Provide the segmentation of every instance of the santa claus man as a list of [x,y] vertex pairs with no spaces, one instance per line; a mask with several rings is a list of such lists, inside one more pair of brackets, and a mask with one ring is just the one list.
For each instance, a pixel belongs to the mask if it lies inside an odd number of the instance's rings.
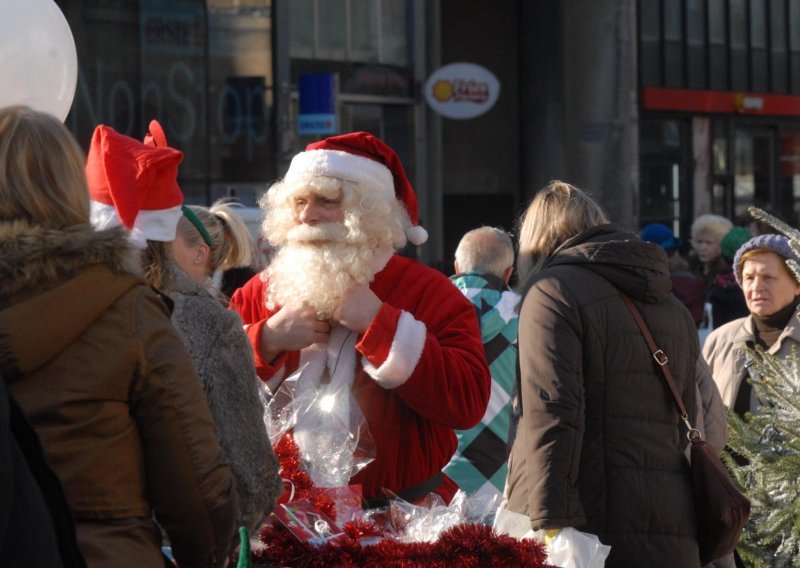
[[230,306],[241,314],[254,349],[258,375],[273,388],[299,366],[318,383],[346,383],[364,416],[375,445],[375,460],[351,478],[350,484],[360,484],[367,499],[383,498],[385,488],[408,501],[417,501],[433,490],[449,502],[458,486],[441,472],[458,446],[454,430],[470,428],[482,418],[489,398],[491,382],[474,307],[444,275],[414,260],[395,254],[408,240],[419,245],[427,239],[426,231],[417,225],[417,200],[398,157],[386,144],[368,133],[358,132],[331,137],[311,145],[294,157],[284,179],[272,185],[259,204],[267,212],[262,231],[276,252],[268,268],[234,294]]

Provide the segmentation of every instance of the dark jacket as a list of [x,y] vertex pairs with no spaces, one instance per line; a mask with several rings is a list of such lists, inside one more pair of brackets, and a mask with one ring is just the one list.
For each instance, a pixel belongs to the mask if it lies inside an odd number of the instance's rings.
[[77,544],[74,521],[59,481],[47,464],[38,437],[7,388],[3,377],[0,373],[0,566],[25,566],[29,568],[56,568],[61,567],[78,568],[87,566]]
[[736,281],[732,268],[726,268],[720,272],[710,286],[708,292],[708,299],[712,306],[712,318],[714,329],[718,328],[729,322],[749,315],[749,310],[742,289]]
[[160,536],[153,514],[169,535],[173,552],[182,568],[226,565],[239,503],[233,477],[217,441],[212,419],[193,364],[169,318],[167,307],[157,294],[136,275],[138,260],[121,229],[94,232],[89,226],[50,231],[21,222],[0,222],[0,365],[7,371],[6,381],[41,440],[48,462],[60,479],[75,518],[79,545],[89,566],[141,567],[163,566]]
[[522,414],[510,461],[508,509],[529,516],[534,529],[569,527],[597,535],[604,544],[612,545],[606,566],[699,567],[689,467],[684,451],[687,441],[683,424],[641,334],[619,294],[619,289],[634,298],[659,346],[666,352],[681,395],[691,416],[695,416],[695,378],[699,349],[695,324],[685,307],[670,294],[670,278],[663,250],[613,225],[600,225],[565,242],[525,287],[519,326]]

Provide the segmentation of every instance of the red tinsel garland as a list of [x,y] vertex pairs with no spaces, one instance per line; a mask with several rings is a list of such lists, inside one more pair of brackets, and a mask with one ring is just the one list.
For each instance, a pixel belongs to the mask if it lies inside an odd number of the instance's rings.
[[518,540],[504,535],[497,535],[489,525],[463,524],[446,529],[435,543],[405,543],[392,540],[386,540],[365,547],[352,538],[345,538],[319,546],[298,541],[287,530],[267,524],[260,534],[261,542],[265,545],[263,549],[253,551],[254,562],[258,564],[315,568],[375,566],[397,568],[409,568],[422,566],[446,568],[458,564],[460,568],[525,567],[546,567],[546,554],[542,546],[533,539]]
[[281,466],[280,474],[282,478],[291,482],[294,488],[294,494],[293,499],[308,499],[318,509],[335,521],[336,517],[335,504],[329,495],[315,486],[310,477],[301,467],[298,448],[291,433],[287,432],[275,445],[274,450]]
[[[405,543],[389,539],[365,546],[360,543],[361,538],[381,535],[376,526],[362,521],[352,521],[343,526],[345,536],[319,546],[300,541],[278,523],[268,522],[262,529],[259,535],[263,548],[252,551],[254,564],[311,568],[379,566],[391,568],[408,568],[421,567],[445,568],[458,564],[459,568],[546,567],[546,553],[542,545],[532,539],[519,540],[503,535],[497,535],[489,525],[461,524],[447,529],[432,543]],[[327,494],[314,486],[308,474],[301,469],[298,449],[291,435],[287,433],[276,446],[275,451],[282,466],[281,475],[294,484],[294,499],[308,499],[320,510],[335,520],[335,504]]]

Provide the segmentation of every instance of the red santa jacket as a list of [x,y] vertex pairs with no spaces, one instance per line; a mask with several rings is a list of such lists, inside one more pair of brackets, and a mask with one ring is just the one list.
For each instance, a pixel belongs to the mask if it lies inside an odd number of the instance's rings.
[[[383,306],[370,326],[355,345],[357,361],[352,391],[365,417],[376,446],[376,459],[351,479],[351,483],[362,485],[365,498],[382,497],[381,487],[396,493],[425,481],[446,465],[458,446],[454,429],[466,429],[475,425],[484,414],[489,398],[491,382],[474,307],[444,275],[414,260],[394,255],[375,277],[369,288],[383,301]],[[295,370],[300,359],[299,352],[284,353],[271,365],[258,354],[258,338],[265,322],[272,314],[265,306],[266,283],[257,275],[234,294],[230,306],[241,315],[255,352],[257,372],[264,381],[278,374],[287,375]],[[455,489],[446,483],[437,491],[449,501]]]

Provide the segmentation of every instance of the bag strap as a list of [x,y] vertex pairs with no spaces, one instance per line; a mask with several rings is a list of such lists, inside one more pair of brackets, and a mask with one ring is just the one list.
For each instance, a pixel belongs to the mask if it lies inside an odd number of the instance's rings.
[[691,442],[702,437],[700,432],[694,428],[689,420],[688,414],[682,400],[679,395],[675,382],[668,363],[668,358],[662,349],[658,348],[654,339],[638,308],[630,297],[620,291],[621,296],[632,315],[660,371],[680,413],[681,418],[688,428],[687,436]]

